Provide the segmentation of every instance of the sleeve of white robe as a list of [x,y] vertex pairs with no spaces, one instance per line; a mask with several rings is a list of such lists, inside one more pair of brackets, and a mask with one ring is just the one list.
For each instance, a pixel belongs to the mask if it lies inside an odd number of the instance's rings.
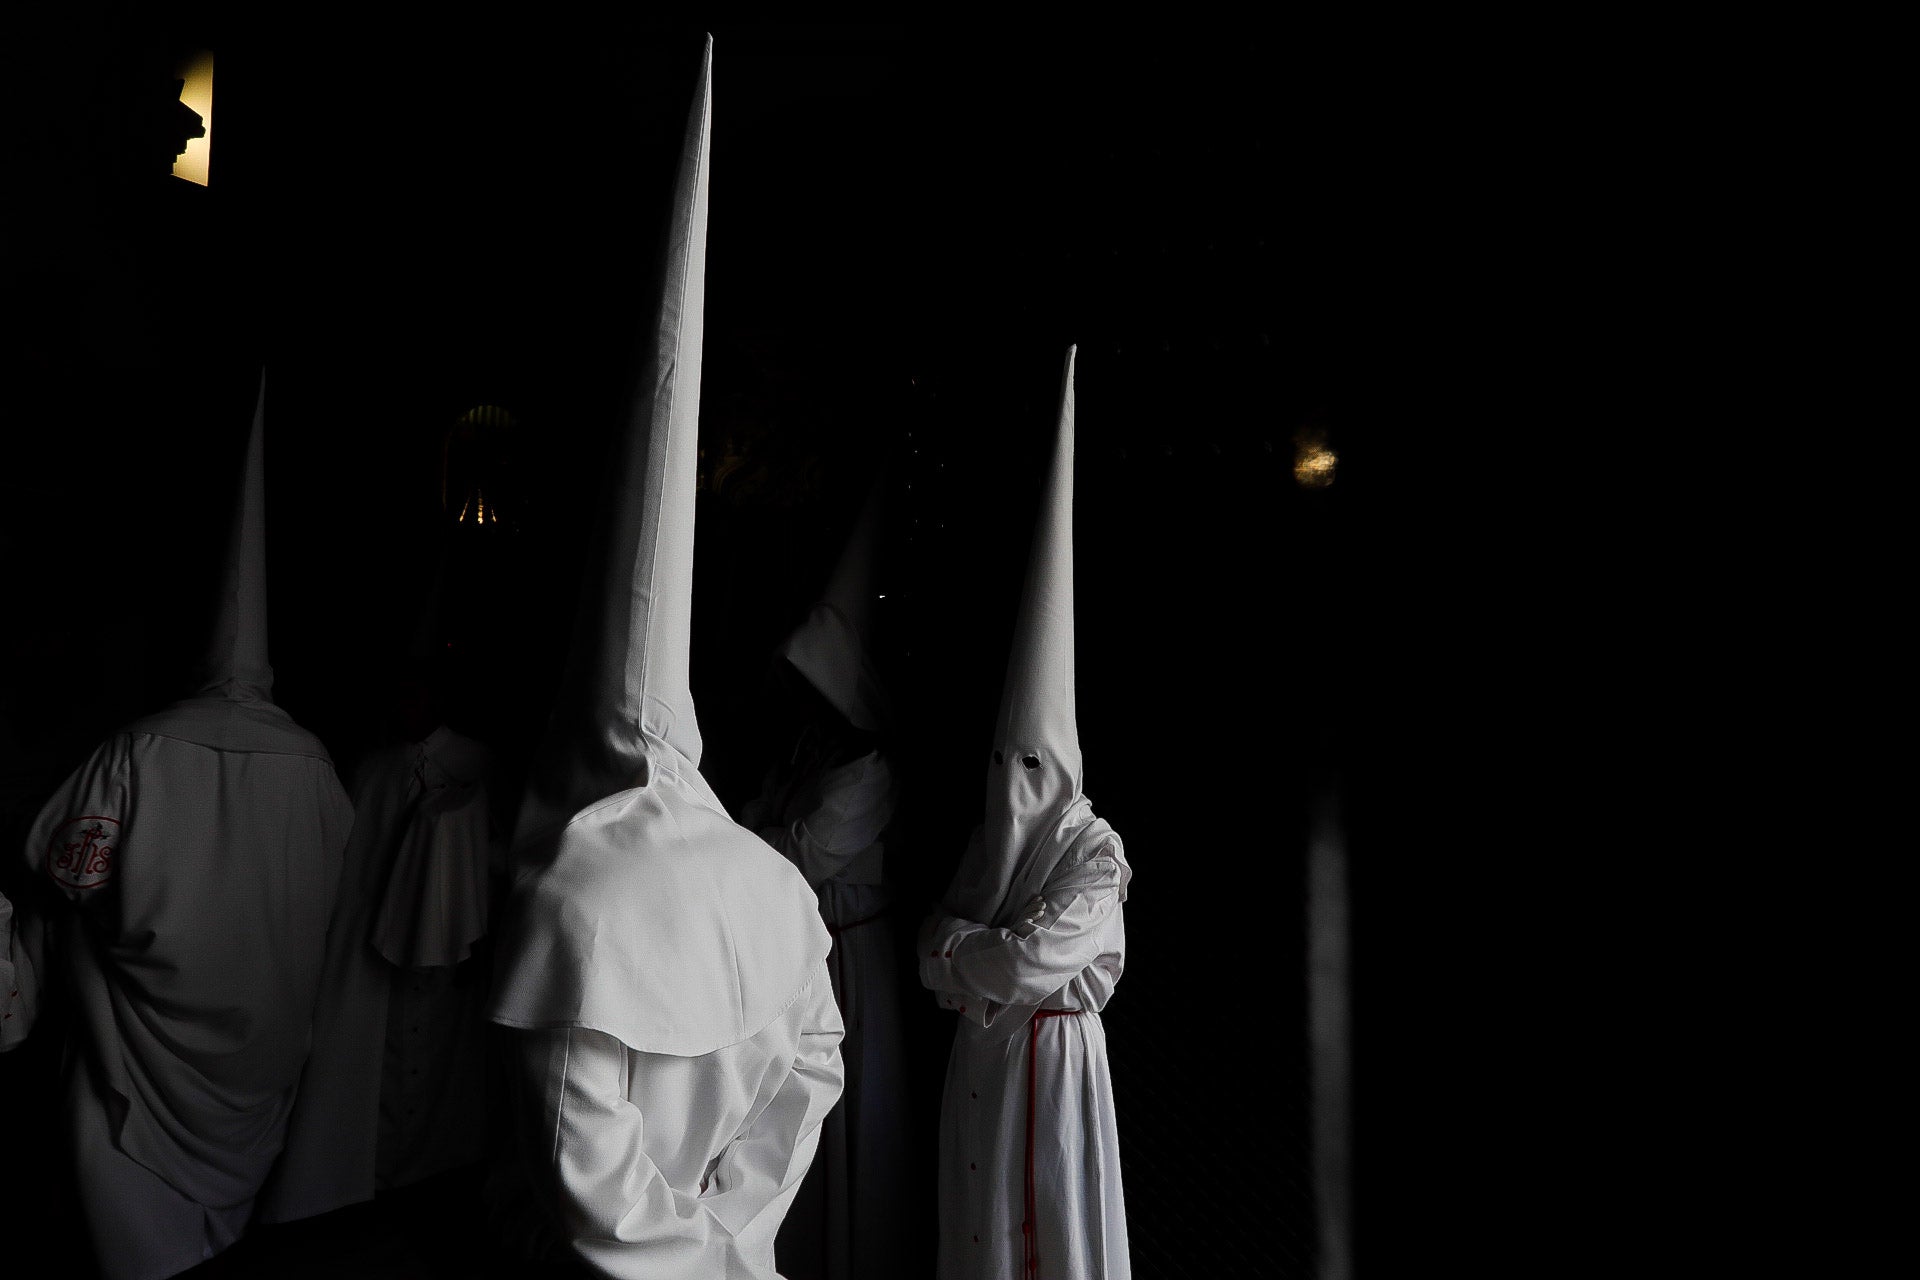
[[730,1233],[708,1210],[702,1197],[673,1188],[645,1151],[646,1118],[628,1096],[628,1048],[615,1037],[586,1028],[557,1028],[518,1034],[522,1072],[540,1101],[529,1153],[542,1182],[556,1204],[564,1231],[574,1250],[600,1274],[620,1280],[684,1280],[769,1274],[746,1263]]
[[0,1053],[13,1048],[25,1039],[32,1027],[37,1012],[37,992],[35,967],[26,944],[21,923],[16,922],[11,904],[4,895],[0,896],[0,954]]
[[843,1031],[824,962],[805,996],[808,1008],[796,1058],[776,1095],[719,1159],[704,1195],[674,1189],[644,1151],[645,1116],[627,1097],[627,1047],[611,1035],[578,1027],[520,1033],[521,1068],[541,1099],[530,1156],[542,1171],[574,1250],[604,1274],[613,1277],[769,1277],[774,1273],[748,1260],[770,1254],[772,1239],[811,1159],[825,1115],[840,1095],[842,1076],[838,1047]]
[[[119,825],[127,812],[131,770],[126,736],[117,733],[98,746],[46,801],[29,831],[25,851],[27,865],[34,870],[36,885],[47,885],[84,908],[112,883]],[[0,1050],[13,1047],[23,1039],[36,1017],[38,985],[48,976],[44,960],[44,915],[37,911],[26,918],[8,918],[0,932],[12,970],[9,981],[0,988],[0,1013],[12,1015],[0,1018]],[[68,859],[77,851],[71,839],[78,823],[91,817],[112,830],[101,844],[92,846],[88,866],[75,866]]]
[[884,756],[876,751],[827,773],[822,780],[821,799],[812,812],[784,826],[763,826],[756,832],[800,870],[809,886],[817,891],[821,884],[839,874],[854,858],[876,842],[893,816],[895,793],[891,771]]
[[1033,902],[1028,903],[1016,928],[996,928],[951,916],[934,917],[922,931],[919,964],[922,984],[934,992],[940,1006],[984,1023],[991,1020],[981,1005],[1035,1006],[1062,988],[1103,953],[1109,941],[1102,927],[1120,905],[1121,867],[1115,858],[1096,856],[1058,872]]
[[[110,887],[117,871],[116,858],[121,823],[130,816],[131,764],[129,737],[117,733],[101,744],[45,803],[29,833],[25,852],[29,866],[57,891],[84,908]],[[82,825],[96,822],[104,825],[105,831],[85,832]]]
[[311,1051],[302,1072],[282,1151],[255,1207],[256,1220],[265,1223],[295,1221],[374,1198],[381,1058],[387,1011],[388,971],[365,941],[365,846],[350,839],[355,816],[351,800],[333,778],[320,806],[324,847],[343,851],[327,938],[321,986],[314,1010]]
[[822,960],[801,1000],[807,1003],[797,1053],[788,1076],[771,1101],[724,1152],[710,1178],[709,1190],[702,1201],[752,1256],[768,1256],[779,1227],[815,1155],[823,1122],[842,1094],[845,1073],[839,1049],[845,1028],[832,989],[827,963]]

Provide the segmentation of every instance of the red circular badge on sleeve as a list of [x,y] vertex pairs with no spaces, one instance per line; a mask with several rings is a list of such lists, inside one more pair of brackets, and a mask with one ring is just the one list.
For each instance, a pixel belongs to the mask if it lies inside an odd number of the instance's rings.
[[96,889],[111,879],[116,855],[120,822],[116,819],[97,816],[83,816],[68,821],[57,829],[48,849],[47,872],[56,882],[68,888],[83,890]]

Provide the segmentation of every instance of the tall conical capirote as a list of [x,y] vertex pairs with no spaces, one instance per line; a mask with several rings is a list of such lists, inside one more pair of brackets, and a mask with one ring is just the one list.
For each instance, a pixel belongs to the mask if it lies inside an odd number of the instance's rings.
[[1042,491],[987,768],[985,818],[981,834],[965,855],[948,894],[948,909],[966,918],[991,922],[1002,914],[1007,899],[1035,877],[1035,862],[1061,822],[1082,797],[1082,761],[1075,706],[1075,645],[1073,555],[1074,384],[1076,348],[1070,348],[1065,359],[1054,448]]
[[627,423],[618,436],[608,519],[600,536],[601,573],[589,578],[568,668],[546,740],[534,767],[517,834],[524,839],[564,821],[587,804],[643,781],[651,768],[697,770],[702,750],[689,673],[695,502],[706,249],[712,37],[705,42],[669,214],[659,288],[644,329],[637,381]]
[[811,607],[807,618],[786,637],[778,651],[853,726],[873,733],[887,729],[892,711],[874,661],[873,619],[876,596],[876,564],[885,505],[886,477],[884,472],[874,482],[825,588]]
[[268,624],[266,592],[263,441],[266,374],[263,369],[235,502],[221,590],[217,598],[215,619],[196,683],[198,694],[240,700],[270,701],[273,673],[268,660]]

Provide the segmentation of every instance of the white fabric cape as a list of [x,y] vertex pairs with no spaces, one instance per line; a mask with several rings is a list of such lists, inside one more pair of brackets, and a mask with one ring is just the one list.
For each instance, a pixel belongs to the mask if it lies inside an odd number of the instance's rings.
[[700,776],[659,769],[647,785],[620,793],[585,811],[557,835],[551,862],[518,885],[519,900],[503,941],[493,1020],[527,1029],[577,1026],[600,1030],[641,1052],[698,1057],[750,1037],[786,1010],[830,949],[831,940],[804,879],[766,844],[732,822]]

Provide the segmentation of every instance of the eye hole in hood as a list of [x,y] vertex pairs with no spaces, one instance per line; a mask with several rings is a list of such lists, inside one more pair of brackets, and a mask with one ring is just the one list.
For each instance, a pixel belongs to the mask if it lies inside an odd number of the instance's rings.
[[1040,766],[1040,761],[1037,755],[1033,754],[1029,754],[1023,757],[1022,763],[1029,770],[1037,770]]

